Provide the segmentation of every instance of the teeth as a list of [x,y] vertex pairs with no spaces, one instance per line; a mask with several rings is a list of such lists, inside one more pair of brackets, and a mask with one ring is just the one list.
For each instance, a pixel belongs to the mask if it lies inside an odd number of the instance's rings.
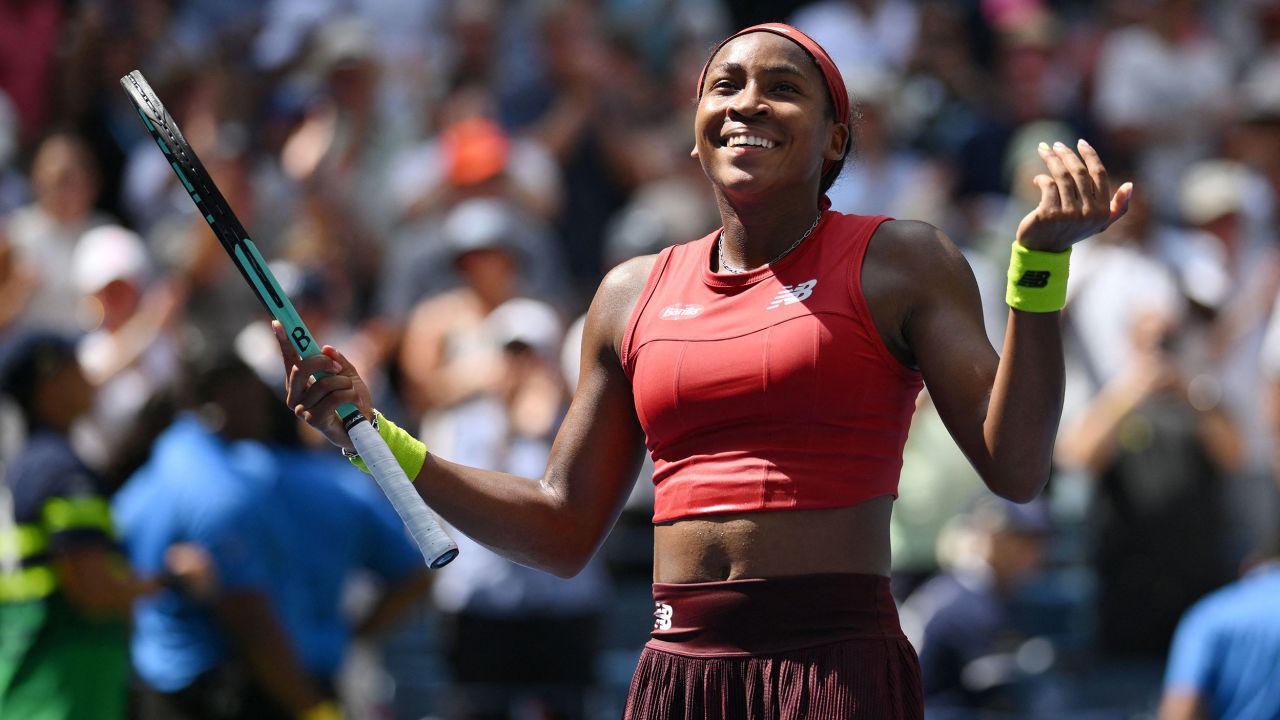
[[746,145],[762,147],[766,149],[774,148],[775,144],[773,141],[758,137],[752,136],[741,135],[729,138],[726,144],[729,147],[734,147]]

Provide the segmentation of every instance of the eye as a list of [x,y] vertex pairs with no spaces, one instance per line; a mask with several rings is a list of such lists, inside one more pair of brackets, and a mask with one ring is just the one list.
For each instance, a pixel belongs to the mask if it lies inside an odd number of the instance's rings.
[[775,91],[787,93],[798,93],[799,89],[797,86],[789,82],[779,82],[774,87]]
[[714,81],[710,88],[710,92],[721,93],[730,92],[736,89],[736,84],[732,81],[726,78],[722,78]]

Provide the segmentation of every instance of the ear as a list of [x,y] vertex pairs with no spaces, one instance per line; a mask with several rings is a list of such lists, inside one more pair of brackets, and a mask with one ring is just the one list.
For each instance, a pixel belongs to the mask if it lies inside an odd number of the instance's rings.
[[845,157],[847,148],[850,141],[850,129],[848,125],[843,123],[834,123],[832,129],[828,145],[824,151],[824,158],[833,161],[839,161]]

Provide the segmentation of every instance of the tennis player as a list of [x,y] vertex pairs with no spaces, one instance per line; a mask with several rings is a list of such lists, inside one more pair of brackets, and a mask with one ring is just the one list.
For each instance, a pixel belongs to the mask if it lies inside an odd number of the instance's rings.
[[[767,24],[744,29],[715,48],[699,81],[694,151],[714,189],[724,227],[701,239],[627,262],[607,274],[591,306],[584,333],[580,381],[543,477],[535,481],[461,466],[436,457],[384,418],[379,427],[426,501],[461,531],[516,561],[568,576],[578,571],[600,545],[624,504],[645,443],[655,462],[654,630],[632,681],[626,717],[921,718],[920,665],[901,632],[889,590],[889,520],[914,399],[924,383],[953,436],[995,494],[1023,503],[1037,496],[1046,482],[1064,389],[1060,320],[1071,244],[1104,229],[1124,213],[1133,188],[1127,183],[1114,192],[1098,154],[1086,143],[1041,145],[1040,205],[1021,221],[1013,247],[1007,298],[1011,307],[1002,357],[987,342],[975,279],[953,242],[926,223],[832,213],[824,197],[850,149],[850,109],[843,79],[821,46],[789,25]],[[288,372],[288,401],[297,413],[350,453],[351,444],[334,412],[340,403],[353,402],[370,413],[370,392],[349,362],[335,348],[301,361],[278,333]],[[317,371],[336,374],[310,383]]]

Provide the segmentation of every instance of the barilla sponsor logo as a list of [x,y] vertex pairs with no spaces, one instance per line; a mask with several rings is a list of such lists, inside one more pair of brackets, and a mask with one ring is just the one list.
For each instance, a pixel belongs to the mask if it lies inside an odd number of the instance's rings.
[[681,320],[693,318],[702,312],[703,306],[695,304],[674,304],[664,308],[659,319],[670,320]]

